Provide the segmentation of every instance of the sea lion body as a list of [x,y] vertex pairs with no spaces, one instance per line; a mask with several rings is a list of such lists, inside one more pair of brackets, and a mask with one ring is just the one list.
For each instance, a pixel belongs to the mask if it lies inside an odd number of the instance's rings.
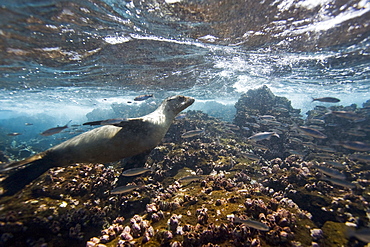
[[64,165],[75,163],[97,162],[102,163],[106,163],[115,161],[142,153],[151,149],[158,145],[166,133],[171,124],[153,124],[147,120],[143,120],[143,124],[146,128],[131,128],[119,127],[108,125],[97,128],[84,133],[51,148],[47,151],[48,155],[52,155],[59,160]]
[[[3,171],[18,168],[23,168],[10,175],[10,176],[0,183],[4,190],[11,194],[22,188],[28,183],[32,181],[51,167],[60,166],[65,166],[75,163],[107,163],[144,153],[149,151],[159,144],[167,132],[177,114],[189,106],[194,102],[194,98],[177,95],[166,99],[162,103],[154,112],[139,118],[131,118],[116,122],[112,125],[105,125],[81,134],[70,139],[43,152],[21,161],[15,162],[3,167]],[[92,122],[94,125],[105,122],[104,120]],[[31,164],[24,168],[25,164]]]

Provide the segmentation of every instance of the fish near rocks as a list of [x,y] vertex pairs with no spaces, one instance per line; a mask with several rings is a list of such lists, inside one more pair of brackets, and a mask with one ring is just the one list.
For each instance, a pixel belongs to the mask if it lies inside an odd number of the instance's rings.
[[275,132],[261,132],[259,133],[258,133],[249,137],[248,140],[253,141],[259,141],[267,139],[270,140],[271,137],[274,136],[280,138],[280,136]]
[[194,181],[198,181],[203,178],[202,177],[202,176],[195,175],[193,176],[188,176],[181,178],[178,180],[179,182],[184,184],[193,182]]
[[299,130],[305,135],[320,139],[326,139],[327,137],[327,136],[318,130],[310,127],[304,126],[298,126]]
[[244,224],[245,225],[251,228],[253,228],[262,231],[269,231],[270,229],[267,225],[261,222],[249,219],[246,220],[242,219],[238,218],[240,217],[235,217],[233,222],[238,223]]
[[333,178],[341,179],[343,180],[347,177],[344,174],[339,171],[335,169],[323,166],[315,165],[314,164],[314,168],[315,168],[321,172]]
[[343,142],[339,142],[339,146],[340,145],[345,148],[357,151],[362,151],[367,152],[365,151],[370,151],[370,144],[364,143],[365,142],[355,141],[341,141]]
[[332,183],[333,184],[341,186],[345,188],[347,188],[352,189],[356,187],[356,185],[351,182],[348,181],[343,179],[334,178],[324,177],[324,176],[320,178],[323,180],[328,181]]
[[149,98],[153,97],[153,94],[146,94],[144,95],[140,95],[134,98],[134,101],[143,101]]
[[15,132],[11,133],[6,134],[9,136],[17,136],[21,135],[21,133]]
[[328,103],[336,103],[340,102],[340,99],[332,97],[322,97],[320,98],[312,98],[312,102],[316,101]]
[[182,138],[190,138],[201,134],[205,132],[204,131],[203,129],[198,130],[197,128],[197,130],[193,130],[189,131],[186,132],[181,135]]
[[68,128],[68,124],[73,120],[70,120],[66,125],[58,127],[51,128],[41,133],[42,136],[49,136],[59,133],[63,130],[67,128]]
[[178,95],[165,99],[162,103],[154,112],[139,118],[129,118],[120,122],[115,122],[111,125],[105,125],[83,133],[68,140],[47,150],[29,158],[3,166],[2,171],[20,168],[3,180],[0,184],[4,191],[3,195],[12,195],[34,180],[50,168],[57,166],[65,166],[76,163],[107,163],[117,161],[129,157],[149,152],[160,143],[167,132],[177,114],[184,110],[194,102],[194,98]]
[[145,173],[151,171],[149,172],[153,172],[154,170],[153,168],[149,169],[150,168],[140,167],[138,168],[134,168],[127,170],[126,169],[123,173],[122,171],[122,176],[129,177],[133,176],[137,176]]
[[365,120],[366,119],[362,116],[354,112],[350,111],[335,111],[329,110],[329,112],[324,115],[328,115],[331,114],[336,116],[342,118],[355,121]]
[[143,186],[133,185],[128,185],[124,186],[121,186],[117,187],[110,191],[112,192],[109,192],[113,195],[128,193],[138,189],[142,187]]

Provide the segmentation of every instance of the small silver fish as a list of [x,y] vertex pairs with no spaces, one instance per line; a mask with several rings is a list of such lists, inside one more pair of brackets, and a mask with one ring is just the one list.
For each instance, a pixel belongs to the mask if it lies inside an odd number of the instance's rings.
[[329,160],[327,159],[332,159],[334,158],[331,154],[327,153],[315,153],[314,156],[315,158],[320,159]]
[[203,128],[202,130],[193,130],[186,132],[181,135],[182,138],[188,138],[193,137],[199,135],[204,132]]
[[317,145],[316,144],[315,149],[322,151],[331,153],[335,153],[337,151],[333,148],[328,146]]
[[277,133],[273,132],[262,132],[258,133],[249,137],[248,139],[252,141],[259,141],[263,140],[268,139],[268,140],[273,136],[280,138],[280,137]]
[[186,113],[181,113],[183,114],[178,114],[175,118],[175,120],[181,120],[185,118],[186,118],[187,113],[186,115]]
[[225,129],[225,131],[224,129],[225,133],[230,134],[235,134],[235,132],[233,130],[229,129]]
[[324,139],[328,137],[327,136],[321,132],[313,128],[305,126],[300,126],[298,127],[300,131],[306,135],[320,139]]
[[364,162],[370,162],[370,155],[364,154],[353,154],[349,156],[351,157],[349,158],[356,160],[358,160]]
[[316,145],[314,143],[310,142],[303,142],[302,144],[306,147],[311,149],[315,149]]
[[283,107],[274,107],[272,110],[283,113],[289,112],[289,110],[287,108]]
[[248,159],[255,161],[259,161],[261,158],[261,157],[252,153],[242,153],[242,156]]
[[150,171],[154,171],[153,170],[148,168],[142,167],[138,168],[134,168],[126,170],[122,173],[122,175],[127,177],[140,175]]
[[370,145],[366,143],[358,141],[343,141],[338,144],[345,148],[357,151],[370,151]]
[[354,112],[350,111],[329,111],[329,112],[325,114],[327,115],[328,114],[332,114],[338,117],[347,119],[352,120],[359,120],[364,119],[363,117]]
[[366,137],[367,135],[366,133],[358,130],[350,130],[346,133],[349,135],[359,137]]
[[262,231],[269,231],[270,229],[267,225],[261,222],[248,219],[249,220],[245,220],[238,218],[240,217],[234,217],[234,222],[237,223],[241,223],[251,228],[253,228]]
[[342,163],[335,161],[325,161],[325,163],[331,166],[338,168],[345,168],[345,164],[344,166]]
[[128,193],[133,191],[141,187],[142,186],[134,185],[128,185],[124,186],[121,186],[117,187],[112,190],[111,189],[111,194],[119,194]]
[[263,125],[272,126],[280,126],[283,125],[279,122],[274,120],[260,120],[259,123]]
[[282,133],[285,133],[280,130],[276,128],[272,129],[271,128],[271,132],[274,132],[279,135],[284,134]]
[[339,99],[332,97],[323,97],[319,98],[312,98],[312,102],[315,101],[330,103],[335,103],[340,102],[340,99]]
[[325,131],[325,128],[322,126],[312,124],[307,126],[306,125],[303,127],[309,127],[319,131]]
[[353,183],[346,180],[339,179],[335,178],[323,177],[320,179],[331,182],[333,184],[338,185],[343,187],[352,189],[356,187]]
[[190,175],[192,176],[188,176],[178,179],[179,182],[184,183],[190,183],[194,181],[198,181],[198,180],[202,179],[202,176],[194,175]]
[[226,123],[225,126],[230,129],[236,131],[240,130],[240,127],[234,124],[232,124]]
[[71,120],[64,126],[59,127],[51,128],[41,133],[42,136],[49,136],[59,133],[63,130],[67,128],[68,128],[68,124],[73,120]]
[[288,150],[287,151],[291,154],[296,155],[300,157],[303,157],[307,154],[301,151],[290,149]]
[[325,174],[330,176],[330,177],[339,179],[343,180],[347,177],[339,171],[335,169],[322,166],[314,165],[314,169],[315,168],[321,172]]
[[16,136],[21,135],[21,133],[15,132],[7,134],[9,136]]
[[254,128],[260,128],[261,126],[259,124],[255,123],[247,123],[245,124],[249,125]]
[[289,141],[294,143],[299,144],[303,143],[304,142],[300,139],[295,137],[293,137],[289,139]]
[[254,143],[253,146],[254,149],[258,149],[266,151],[267,150],[269,150],[269,148],[263,145],[256,143]]
[[153,97],[153,94],[146,94],[144,95],[140,95],[134,98],[134,101],[143,101],[149,98]]
[[325,124],[325,120],[314,118],[310,118],[312,119],[307,119],[307,122],[311,124]]
[[259,119],[264,120],[275,120],[275,116],[269,115],[261,115],[263,116],[258,116]]

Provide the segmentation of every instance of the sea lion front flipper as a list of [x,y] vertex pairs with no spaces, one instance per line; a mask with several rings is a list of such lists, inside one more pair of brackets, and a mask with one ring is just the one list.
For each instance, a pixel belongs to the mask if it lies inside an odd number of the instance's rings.
[[129,157],[126,158],[122,160],[121,165],[122,168],[125,168],[125,170],[132,168],[139,167],[144,167],[147,159],[152,151],[152,149],[150,150],[148,150],[140,154]]
[[[153,149],[149,150],[148,150],[140,154],[123,159],[120,166],[126,170],[137,167],[144,167],[147,160],[152,150]],[[121,173],[116,183],[117,186],[126,184],[132,180],[128,177],[123,176],[122,173]]]
[[130,118],[128,119],[124,119],[123,121],[117,122],[111,125],[113,125],[117,127],[125,127],[129,128],[133,127],[137,128],[137,125],[140,125],[146,122],[142,121],[144,120],[140,118]]
[[124,121],[119,122],[121,123],[113,124],[113,125],[117,127],[121,127],[123,131],[128,132],[134,133],[139,132],[141,136],[145,136],[150,132],[153,127],[153,124],[140,118],[131,118]]
[[90,126],[97,125],[115,125],[123,121],[127,121],[127,119],[123,118],[115,118],[113,119],[101,120],[89,122],[83,123],[83,125],[92,125]]
[[101,125],[101,122],[105,120],[98,120],[100,121],[95,121],[83,123],[83,125],[92,125],[90,126],[97,125]]

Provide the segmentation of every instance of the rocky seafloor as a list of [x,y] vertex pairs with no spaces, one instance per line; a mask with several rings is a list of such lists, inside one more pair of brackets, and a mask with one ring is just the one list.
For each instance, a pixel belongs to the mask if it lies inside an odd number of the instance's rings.
[[[299,110],[292,107],[288,99],[273,95],[266,86],[243,94],[235,106],[237,110],[233,123],[225,123],[200,111],[188,111],[186,117],[174,122],[162,143],[153,150],[146,159],[136,157],[112,164],[76,164],[66,167],[56,167],[51,169],[19,193],[11,197],[0,198],[0,246],[183,246],[364,246],[368,244],[347,234],[348,224],[357,229],[369,227],[370,177],[368,152],[349,149],[342,145],[342,141],[369,141],[369,106],[365,103],[362,108],[337,106],[328,108],[317,107],[308,113],[307,119],[303,120]],[[321,166],[340,172],[351,186],[336,185],[324,178],[317,166]],[[320,139],[298,133],[297,126],[310,125],[326,134],[326,138]],[[121,176],[123,170],[144,165],[154,170],[139,176],[127,177]],[[233,220],[233,216],[258,221],[269,227],[269,231],[262,231]],[[252,143],[248,138],[256,132],[273,131],[280,136]],[[115,195],[110,192],[114,187],[128,185],[138,185],[136,190],[128,193]],[[351,111],[362,117],[357,119],[338,117],[328,113],[339,110]],[[202,134],[182,139],[181,134],[194,129],[205,129]],[[259,117],[267,114],[275,119],[266,122]],[[178,180],[191,175],[197,179]]]

